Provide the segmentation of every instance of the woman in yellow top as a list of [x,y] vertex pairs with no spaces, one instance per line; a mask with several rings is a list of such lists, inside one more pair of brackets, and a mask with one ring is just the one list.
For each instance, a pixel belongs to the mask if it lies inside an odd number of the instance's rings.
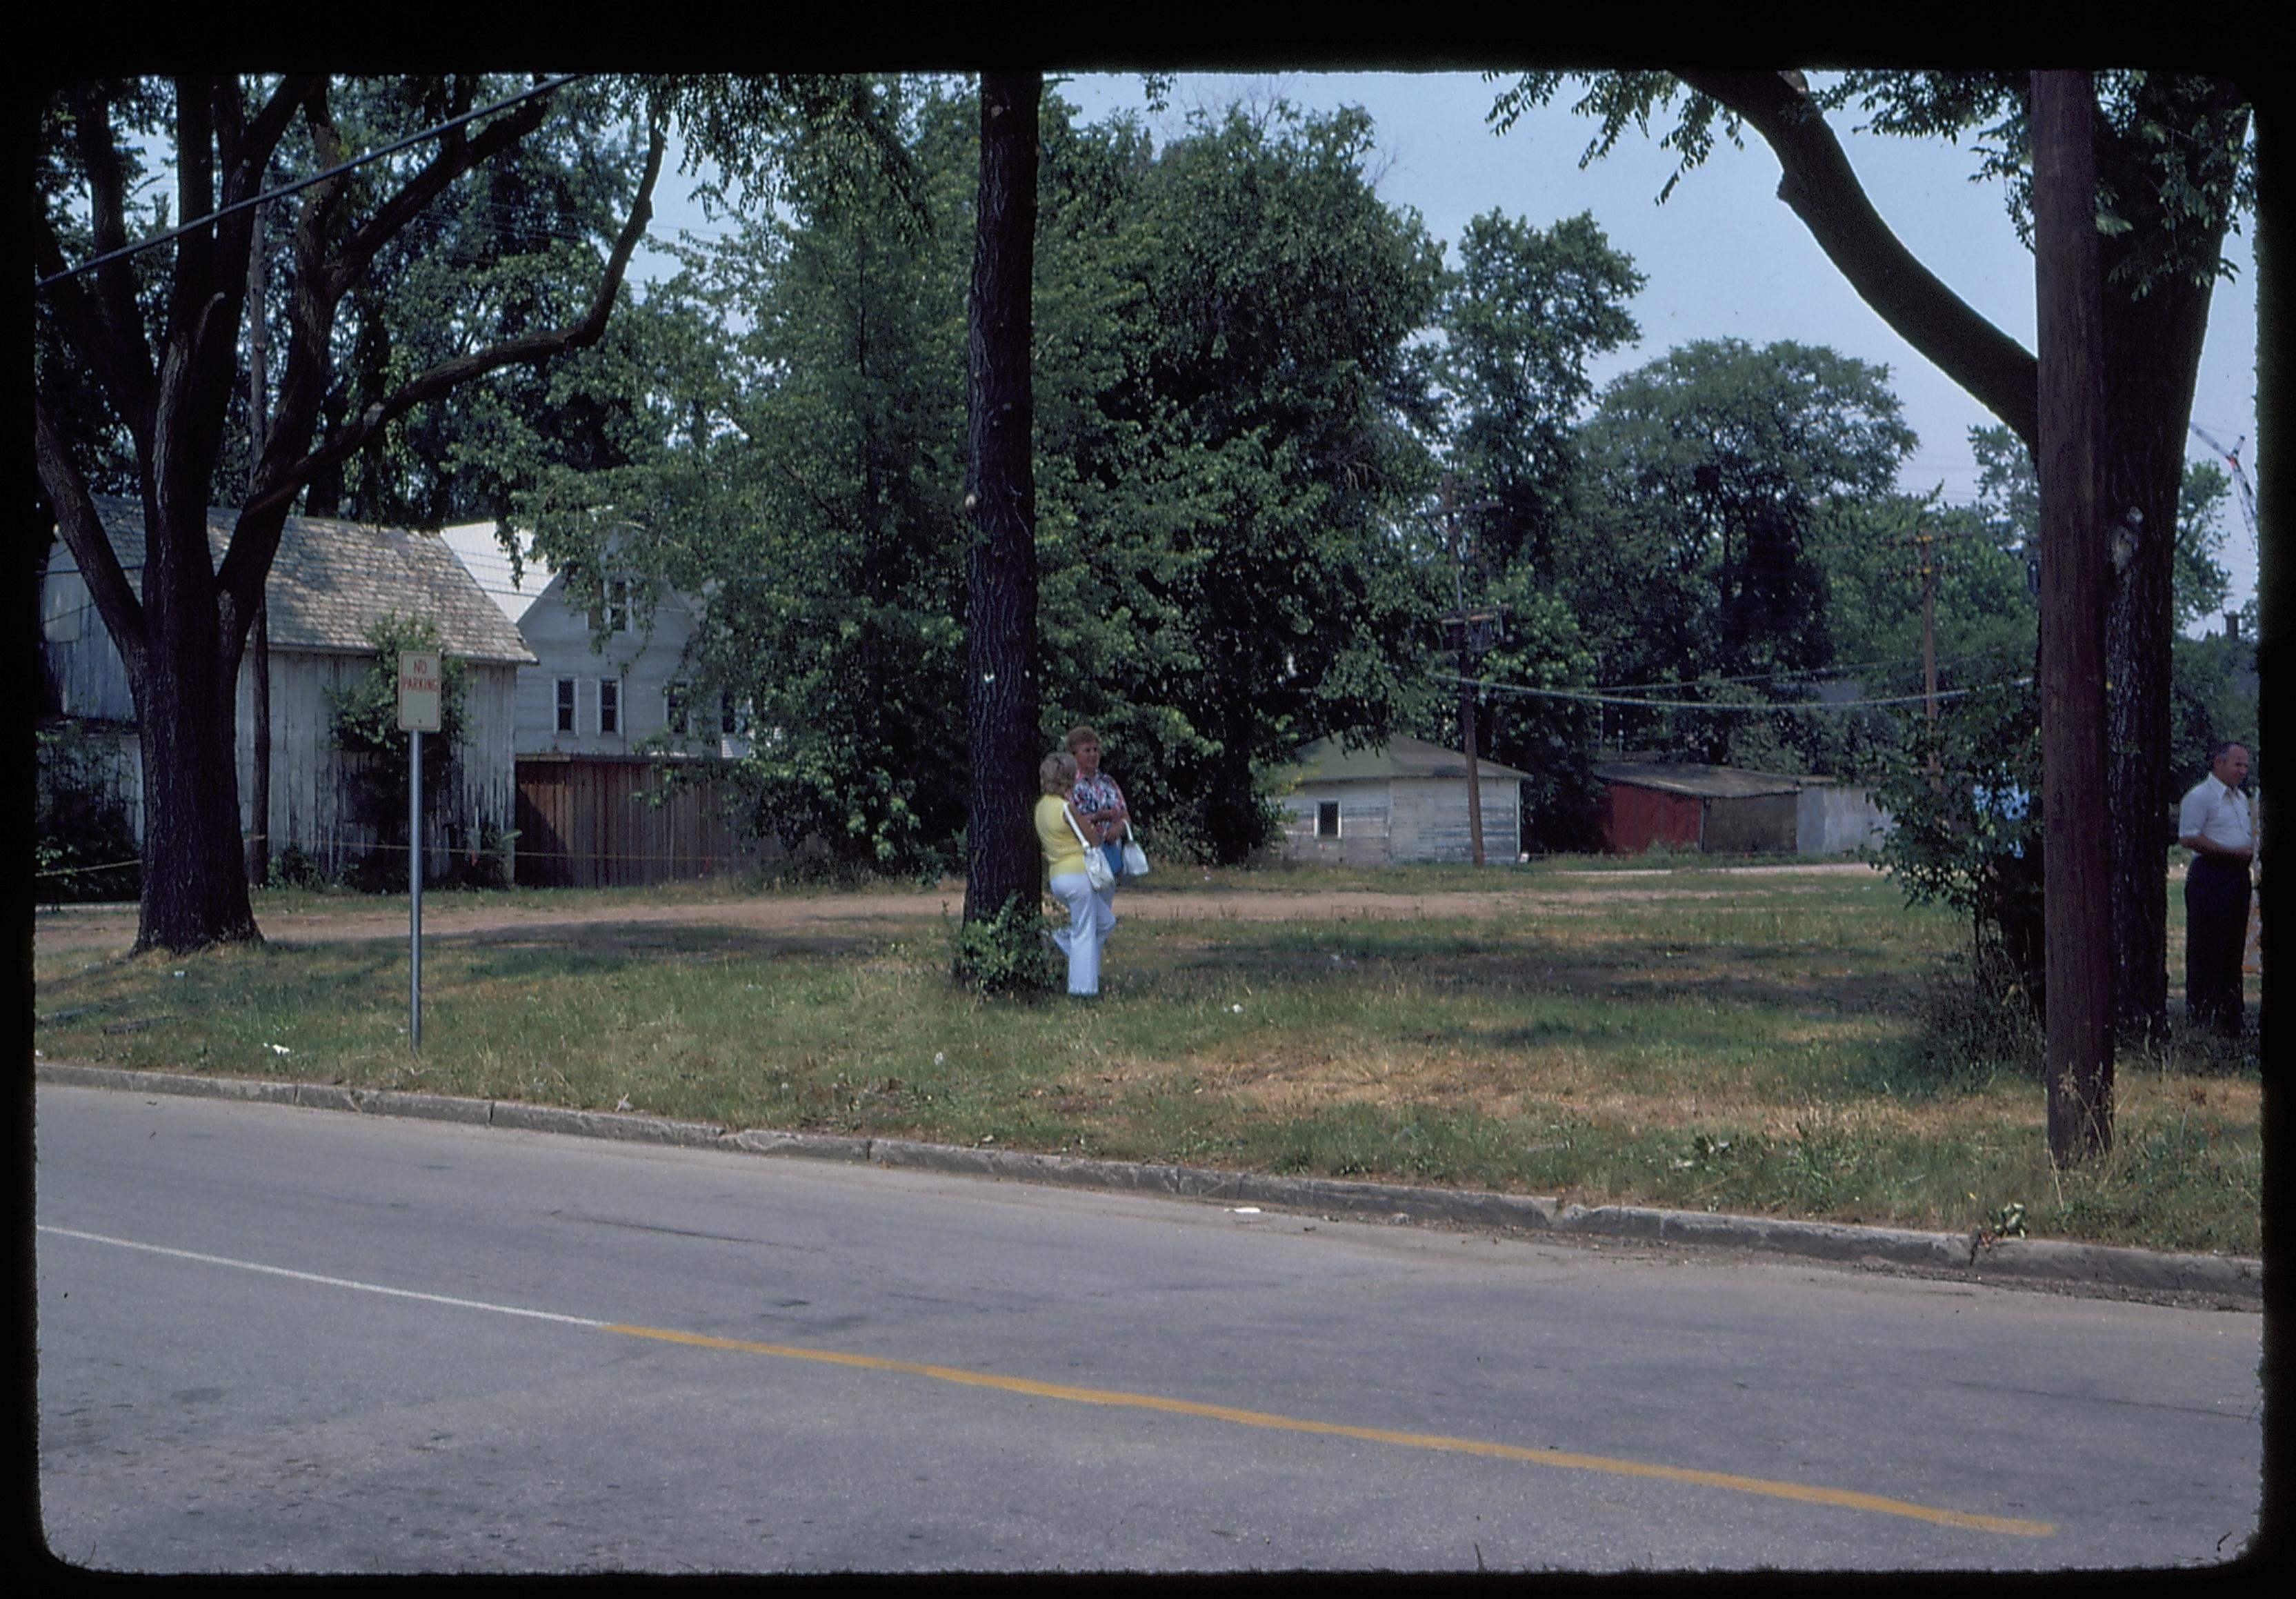
[[1070,911],[1070,927],[1054,934],[1054,942],[1067,957],[1067,992],[1079,996],[1098,995],[1101,949],[1115,921],[1111,907],[1093,889],[1086,871],[1081,825],[1069,802],[1079,770],[1075,758],[1064,752],[1048,755],[1040,765],[1041,794],[1034,814],[1036,830],[1045,857],[1049,891]]

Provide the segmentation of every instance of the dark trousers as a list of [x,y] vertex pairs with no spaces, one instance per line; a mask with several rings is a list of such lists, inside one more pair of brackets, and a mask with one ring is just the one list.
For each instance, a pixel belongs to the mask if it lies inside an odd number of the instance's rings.
[[2187,1018],[2194,1024],[2237,1037],[2243,1024],[2244,1001],[2242,967],[2251,891],[2246,864],[2210,857],[2196,857],[2189,869],[2184,890],[2187,914],[2186,954]]

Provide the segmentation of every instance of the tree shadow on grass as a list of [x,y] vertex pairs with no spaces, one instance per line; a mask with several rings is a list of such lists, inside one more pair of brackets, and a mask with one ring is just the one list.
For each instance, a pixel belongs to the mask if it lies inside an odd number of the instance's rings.
[[827,963],[883,958],[896,947],[881,934],[777,931],[732,927],[665,926],[655,922],[550,924],[521,928],[514,939],[490,931],[425,939],[425,949],[452,955],[472,979],[539,979],[557,975],[599,975],[668,961],[700,965],[746,959],[785,959]]
[[1642,942],[1589,949],[1582,943],[1528,938],[1500,939],[1431,935],[1373,939],[1352,935],[1321,941],[1295,934],[1261,945],[1229,938],[1201,952],[1175,952],[1168,969],[1182,982],[1210,973],[1215,983],[1242,980],[1258,985],[1327,988],[1348,982],[1420,983],[1435,997],[1508,1004],[1545,998],[1626,1008],[1691,1004],[1794,1013],[1803,1020],[1827,1021],[1874,1013],[1911,1015],[1924,991],[1923,972],[1874,971],[1891,956],[1873,947],[1829,950],[1827,965],[1866,968],[1850,979],[1813,972],[1806,952],[1750,950],[1742,960],[1694,945]]

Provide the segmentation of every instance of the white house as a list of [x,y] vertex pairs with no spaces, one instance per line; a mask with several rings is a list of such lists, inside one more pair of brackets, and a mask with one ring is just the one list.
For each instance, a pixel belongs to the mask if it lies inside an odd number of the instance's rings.
[[519,755],[631,756],[663,747],[675,753],[735,758],[747,752],[739,717],[728,703],[699,704],[688,681],[685,652],[698,625],[698,609],[686,595],[669,590],[643,620],[635,614],[627,579],[609,579],[603,593],[576,592],[566,577],[534,551],[531,535],[520,529],[517,574],[493,521],[448,526],[439,536],[522,636],[536,659],[518,673],[515,747]]
[[[534,657],[439,537],[411,531],[322,518],[289,516],[266,586],[270,646],[270,800],[266,831],[272,858],[298,849],[330,875],[341,873],[381,842],[374,819],[362,816],[357,782],[360,763],[377,758],[337,749],[329,691],[343,691],[369,672],[376,658],[367,630],[386,614],[435,622],[447,653],[469,663],[471,674],[455,801],[430,821],[427,840],[434,875],[446,865],[446,851],[470,852],[512,825],[516,803],[511,714],[517,672]],[[42,593],[43,648],[56,709],[112,746],[111,778],[139,838],[142,831],[142,775],[133,706],[121,659],[102,623],[75,559],[60,540],[53,545]],[[145,539],[140,501],[95,496],[97,512],[133,588],[142,591]],[[237,685],[238,786],[243,831],[251,832],[256,713],[252,650],[243,656]],[[209,511],[210,552],[219,564],[237,517],[234,511]]]
[[691,686],[686,650],[699,625],[699,608],[688,596],[671,590],[641,619],[631,604],[628,580],[609,578],[601,589],[579,590],[534,550],[530,532],[517,529],[518,572],[494,521],[449,526],[440,536],[480,587],[519,631],[533,657],[517,674],[514,721],[521,882],[575,886],[627,886],[718,873],[754,861],[757,847],[721,815],[722,791],[715,783],[682,788],[660,805],[645,798],[660,787],[664,762],[735,760],[749,753],[745,719],[724,695],[704,701]]
[[[1283,800],[1288,816],[1280,849],[1290,859],[1361,865],[1429,861],[1467,861],[1472,858],[1465,755],[1418,739],[1397,737],[1376,748],[1348,750],[1326,738],[1301,750],[1295,787]],[[1497,762],[1478,758],[1477,775],[1485,864],[1513,864],[1521,852],[1521,783],[1528,775]]]

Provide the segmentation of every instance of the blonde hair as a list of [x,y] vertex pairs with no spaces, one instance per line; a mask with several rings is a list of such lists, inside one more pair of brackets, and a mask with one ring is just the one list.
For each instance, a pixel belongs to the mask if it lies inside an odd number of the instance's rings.
[[1042,791],[1046,795],[1064,796],[1074,783],[1078,770],[1078,764],[1071,755],[1057,751],[1046,757],[1040,764],[1039,774]]
[[1088,726],[1080,725],[1070,729],[1064,737],[1063,747],[1072,753],[1081,743],[1087,742],[1098,744],[1103,742],[1095,729]]

